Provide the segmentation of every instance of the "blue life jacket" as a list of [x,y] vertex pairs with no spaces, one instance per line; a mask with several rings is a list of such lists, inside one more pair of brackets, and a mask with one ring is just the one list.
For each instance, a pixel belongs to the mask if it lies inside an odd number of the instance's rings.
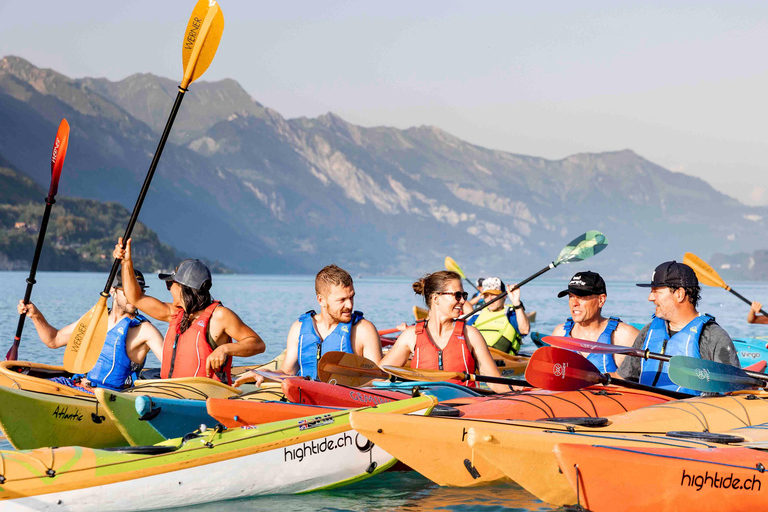
[[147,319],[138,313],[135,318],[125,317],[108,331],[105,342],[96,364],[92,370],[87,373],[86,377],[93,387],[100,387],[118,391],[132,385],[134,372],[132,362],[126,352],[126,340],[129,329],[139,325]]
[[349,323],[339,323],[336,327],[325,339],[321,340],[315,328],[312,317],[316,314],[312,309],[299,317],[301,325],[298,348],[299,376],[307,376],[313,379],[318,379],[318,362],[322,355],[330,351],[340,351],[348,353],[353,353],[351,338],[351,327],[363,319],[363,313],[358,311],[353,312],[352,319]]
[[[588,354],[587,359],[591,362],[603,373],[612,373],[617,371],[618,367],[615,362],[613,355],[609,354],[594,354]],[[618,317],[610,317],[609,321],[605,329],[598,338],[597,342],[608,344],[612,344],[611,335],[616,329],[621,321]],[[565,336],[571,336],[571,331],[574,325],[573,319],[570,316],[564,324]]]
[[[700,358],[699,341],[703,327],[708,323],[714,321],[714,317],[706,314],[701,314],[688,323],[683,329],[670,337],[668,331],[666,320],[653,316],[644,343],[643,349],[647,349],[651,352],[659,353],[670,356],[684,355],[689,357]],[[689,394],[699,395],[700,392],[690,389],[683,388],[673,383],[668,374],[668,363],[656,360],[649,359],[641,361],[640,380],[641,384],[653,386]]]

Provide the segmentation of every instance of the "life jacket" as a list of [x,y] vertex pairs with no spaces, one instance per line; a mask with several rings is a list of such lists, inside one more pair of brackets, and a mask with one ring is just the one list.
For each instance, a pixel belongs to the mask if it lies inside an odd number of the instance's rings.
[[104,344],[95,366],[85,376],[93,387],[100,387],[118,391],[132,385],[134,378],[134,365],[126,353],[126,341],[129,329],[139,325],[148,320],[138,313],[135,318],[126,317],[122,319],[108,331]]
[[[476,364],[471,351],[465,340],[464,331],[466,322],[458,320],[454,323],[453,331],[446,345],[441,351],[431,338],[426,328],[426,320],[415,323],[416,338],[415,349],[411,362],[411,367],[417,369],[436,369],[454,372],[475,373]],[[476,383],[472,381],[463,382],[458,379],[451,379],[447,381],[476,388]]]
[[500,310],[493,312],[488,310],[487,308],[480,312],[476,320],[472,325],[478,329],[485,340],[488,346],[507,353],[515,355],[520,348],[522,338],[515,325],[510,323],[508,315],[512,307],[506,306]]
[[[612,373],[617,371],[618,369],[612,354],[588,354],[587,359],[592,363],[603,373]],[[599,337],[597,342],[607,344],[612,344],[612,334],[621,322],[620,318],[614,317],[610,317],[609,321],[606,327]],[[565,336],[570,336],[574,325],[573,319],[569,317],[564,325]]]
[[[184,333],[180,333],[180,324],[183,318],[184,310],[180,308],[171,321],[163,345],[163,358],[161,368],[161,378],[184,377],[206,377],[206,359],[217,347],[213,341],[209,339],[209,327],[210,319],[214,311],[222,302],[214,300],[191,324]],[[214,378],[222,383],[229,384],[231,380],[231,373],[232,359],[228,356],[221,370],[214,373]]]
[[331,351],[340,351],[348,353],[354,353],[351,340],[351,331],[353,326],[363,319],[363,313],[359,311],[354,311],[350,322],[337,324],[334,330],[322,340],[314,327],[313,317],[317,314],[312,309],[299,317],[301,324],[299,338],[298,353],[299,371],[297,375],[317,380],[318,376],[318,362],[324,353]]
[[[670,337],[666,321],[654,315],[645,338],[643,349],[647,349],[651,352],[659,353],[670,356],[682,355],[697,358],[701,358],[699,347],[699,340],[703,329],[706,324],[715,320],[711,315],[701,314],[692,320],[681,330]],[[641,384],[653,386],[689,394],[700,395],[699,391],[683,388],[673,383],[668,374],[668,363],[656,360],[641,360],[640,380]]]

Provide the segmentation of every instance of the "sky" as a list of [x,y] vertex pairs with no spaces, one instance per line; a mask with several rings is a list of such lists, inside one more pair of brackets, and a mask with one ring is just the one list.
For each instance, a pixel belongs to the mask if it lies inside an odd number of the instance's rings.
[[[509,1],[291,1],[223,0],[225,29],[216,57],[202,80],[236,79],[254,99],[288,117],[315,117],[330,111],[357,125],[404,127],[434,125],[474,144],[515,153],[558,159],[577,153],[630,149],[665,168],[702,178],[719,190],[751,205],[768,205],[768,58],[768,2],[630,1],[537,2]],[[135,73],[149,73],[181,80],[181,43],[194,0],[44,1],[27,2],[0,0],[0,56],[15,55],[73,78],[104,77],[116,81]]]

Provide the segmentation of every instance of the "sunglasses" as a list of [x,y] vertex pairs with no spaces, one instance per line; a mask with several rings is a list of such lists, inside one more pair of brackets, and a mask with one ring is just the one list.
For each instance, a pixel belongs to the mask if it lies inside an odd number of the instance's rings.
[[456,301],[458,302],[462,300],[466,300],[468,297],[468,292],[464,291],[465,292],[457,291],[455,292],[435,292],[439,295],[453,295]]
[[172,281],[167,281],[165,282],[167,290],[170,291],[174,282]]

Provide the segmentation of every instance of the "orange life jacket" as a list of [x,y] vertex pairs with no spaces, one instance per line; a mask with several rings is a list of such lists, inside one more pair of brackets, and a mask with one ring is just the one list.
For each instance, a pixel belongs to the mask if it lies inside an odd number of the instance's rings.
[[[411,365],[414,369],[437,369],[456,372],[474,373],[476,364],[471,351],[465,340],[464,332],[465,322],[456,320],[453,331],[444,349],[440,350],[430,337],[426,328],[426,320],[416,323],[415,329],[416,335],[416,343]],[[476,383],[472,381],[463,382],[457,379],[451,379],[447,381],[472,387],[476,387]]]
[[[184,377],[206,377],[206,358],[217,348],[208,341],[208,329],[211,317],[214,311],[221,303],[217,301],[213,301],[191,324],[184,333],[180,333],[180,324],[185,312],[181,307],[170,323],[165,338],[163,346],[163,359],[161,367],[161,378]],[[226,384],[231,383],[231,373],[232,359],[228,357],[224,367],[219,371],[214,373],[214,378]]]

